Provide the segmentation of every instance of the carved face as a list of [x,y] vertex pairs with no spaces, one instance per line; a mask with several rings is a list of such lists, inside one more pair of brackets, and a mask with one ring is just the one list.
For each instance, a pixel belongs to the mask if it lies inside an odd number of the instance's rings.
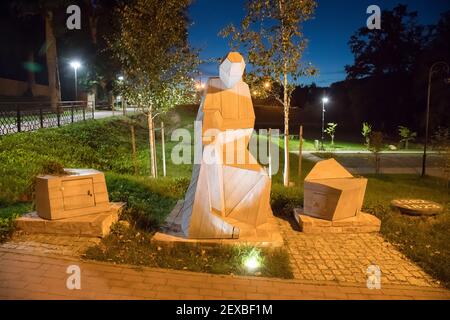
[[245,68],[245,62],[242,56],[237,52],[230,52],[227,57],[224,61],[220,66],[220,78],[224,84],[228,89],[233,88],[238,82],[242,80],[242,78]]

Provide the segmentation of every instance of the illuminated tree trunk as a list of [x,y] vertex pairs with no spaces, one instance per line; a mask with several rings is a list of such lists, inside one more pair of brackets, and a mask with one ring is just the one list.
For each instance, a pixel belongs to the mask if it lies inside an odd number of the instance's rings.
[[[283,176],[284,186],[288,187],[289,185],[290,174],[289,161],[289,106],[288,87],[288,83],[287,72],[284,72],[284,95],[283,99],[284,109],[284,174]],[[286,62],[285,64],[285,70],[286,68]]]
[[53,11],[47,11],[45,17],[45,24],[46,46],[46,56],[48,75],[48,79],[50,91],[50,96],[51,104],[52,108],[56,110],[58,108],[58,104],[61,100],[61,96],[59,74],[57,54],[56,39],[54,35],[53,24]]
[[150,107],[148,114],[147,115],[147,116],[149,132],[149,139],[150,159],[150,167],[151,177],[156,179],[155,151],[154,127],[153,124],[152,111]]

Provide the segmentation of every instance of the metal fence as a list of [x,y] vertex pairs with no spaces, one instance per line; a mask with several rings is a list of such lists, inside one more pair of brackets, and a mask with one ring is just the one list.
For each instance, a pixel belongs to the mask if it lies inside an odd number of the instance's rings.
[[88,120],[89,119],[94,119],[95,108],[93,104],[82,101],[76,101],[74,102],[63,102],[59,103],[53,109],[50,103],[46,102],[40,103],[33,102],[27,103],[0,103],[0,136],[10,134],[21,132],[34,131],[43,128],[59,127],[71,123]]

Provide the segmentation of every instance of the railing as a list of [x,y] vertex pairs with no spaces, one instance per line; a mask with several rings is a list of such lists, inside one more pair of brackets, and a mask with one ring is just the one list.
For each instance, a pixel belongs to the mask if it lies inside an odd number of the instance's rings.
[[94,119],[95,108],[93,104],[82,101],[75,101],[71,102],[64,102],[58,103],[53,109],[50,103],[46,102],[7,103],[5,102],[0,103],[0,136],[10,134],[22,132],[33,131],[44,128],[59,127],[71,123],[88,120],[89,119]]

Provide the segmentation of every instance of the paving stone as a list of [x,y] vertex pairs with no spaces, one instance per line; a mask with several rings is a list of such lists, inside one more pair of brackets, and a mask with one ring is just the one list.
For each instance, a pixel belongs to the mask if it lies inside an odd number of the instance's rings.
[[[11,242],[0,245],[0,297],[7,299],[162,299],[334,299],[450,299],[450,293],[439,285],[419,267],[409,260],[378,234],[306,234],[293,230],[288,221],[277,219],[281,233],[285,241],[285,247],[291,255],[290,263],[293,268],[295,280],[262,279],[247,277],[225,276],[159,269],[140,268],[85,261],[80,261],[80,255],[90,246],[98,242],[90,238],[40,235],[15,234]],[[82,290],[69,290],[65,287],[66,267],[72,264],[80,265],[82,272]],[[366,286],[366,269],[371,264],[377,264],[382,270],[382,290],[368,290]]]
[[305,264],[312,274],[312,278],[318,281],[328,280],[335,280],[341,282],[359,283],[365,286],[367,279],[366,270],[372,264],[379,266],[382,272],[381,278],[382,284],[400,284],[416,286],[439,286],[437,282],[420,268],[405,257],[393,246],[384,240],[382,236],[377,233],[366,234],[362,233],[350,234],[328,234],[324,233],[314,234],[307,234],[292,229],[290,222],[285,220],[278,220],[287,248],[289,252],[296,252],[295,257],[291,256],[291,262],[294,267],[294,276],[298,279],[305,279]]

